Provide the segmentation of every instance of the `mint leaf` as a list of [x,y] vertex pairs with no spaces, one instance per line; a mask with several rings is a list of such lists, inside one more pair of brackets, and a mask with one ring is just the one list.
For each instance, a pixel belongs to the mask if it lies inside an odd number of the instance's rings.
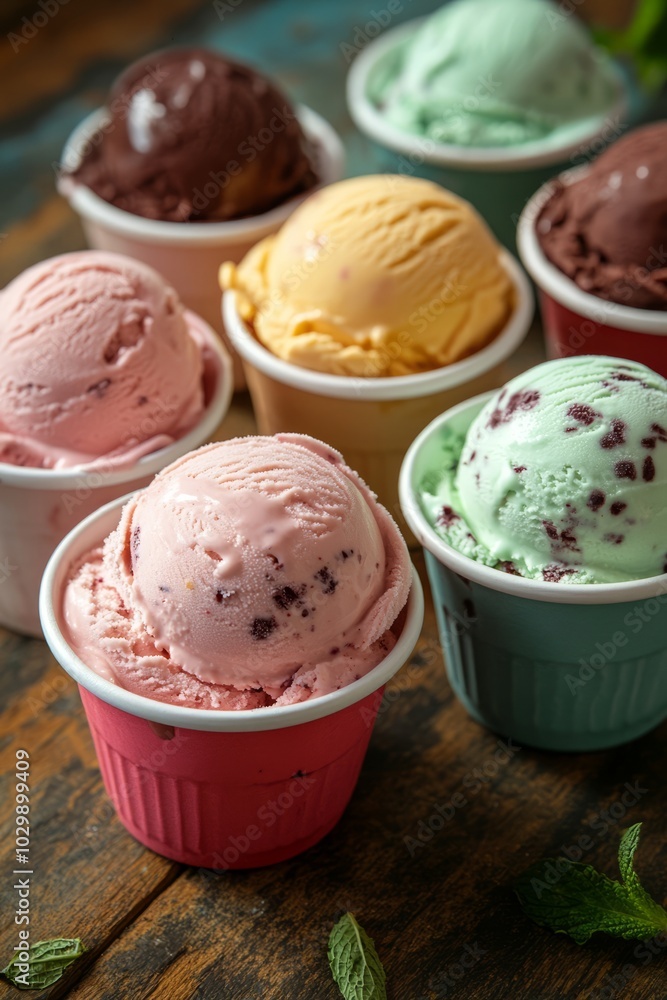
[[526,914],[538,924],[570,936],[579,944],[584,944],[596,931],[626,939],[645,939],[667,929],[667,912],[647,894],[634,870],[633,862],[641,827],[639,822],[624,832],[620,842],[618,859],[622,882],[611,879],[591,866],[569,861],[563,858],[551,858],[531,866],[515,883],[515,891]]
[[620,30],[598,29],[594,34],[597,42],[608,50],[613,56],[629,57],[633,62],[640,80],[648,90],[658,90],[667,78],[667,5],[664,0],[639,0],[632,21],[627,28]]
[[28,947],[29,962],[21,963],[18,953],[0,973],[19,989],[44,989],[59,980],[68,966],[83,954],[85,949],[80,939],[55,938],[47,941],[37,942]]
[[387,1000],[385,973],[372,941],[358,923],[352,914],[348,912],[335,924],[329,939],[328,956],[332,975],[345,1000]]

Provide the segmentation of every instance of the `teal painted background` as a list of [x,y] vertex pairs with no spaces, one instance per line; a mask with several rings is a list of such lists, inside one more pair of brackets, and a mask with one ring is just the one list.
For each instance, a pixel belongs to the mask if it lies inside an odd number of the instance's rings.
[[[154,48],[178,44],[202,44],[228,53],[275,77],[294,101],[307,103],[330,121],[345,140],[348,155],[347,174],[370,173],[382,168],[382,156],[353,126],[345,106],[346,49],[341,48],[360,42],[367,23],[377,21],[372,12],[391,18],[389,27],[426,14],[443,5],[437,0],[401,0],[397,14],[387,13],[387,0],[366,3],[355,0],[245,0],[220,0],[216,3],[205,3],[194,13],[186,15],[155,41]],[[0,206],[0,229],[5,232],[13,223],[33,212],[53,191],[55,167],[68,134],[89,112],[103,103],[110,84],[129,61],[125,59],[92,59],[66,90],[52,93],[47,101],[15,118],[3,121],[0,131],[0,188],[4,194]],[[137,47],[134,58],[147,51]],[[49,56],[60,57],[55,48]]]

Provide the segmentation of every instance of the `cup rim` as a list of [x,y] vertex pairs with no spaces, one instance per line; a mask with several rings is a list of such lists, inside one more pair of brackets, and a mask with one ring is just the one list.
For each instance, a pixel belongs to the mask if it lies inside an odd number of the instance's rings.
[[667,573],[656,576],[616,583],[562,584],[539,581],[512,575],[484,565],[459,552],[438,535],[423,513],[419,502],[417,489],[413,485],[416,464],[421,450],[429,439],[444,425],[467,410],[480,409],[494,395],[493,391],[478,395],[453,406],[437,417],[418,435],[406,453],[399,475],[399,498],[402,511],[409,526],[421,544],[442,564],[459,576],[492,590],[518,597],[549,603],[580,605],[617,604],[649,598],[659,593],[667,593]]
[[501,332],[485,347],[460,361],[430,371],[407,375],[376,377],[361,377],[323,373],[298,366],[276,356],[256,338],[238,312],[236,291],[228,290],[223,295],[222,310],[225,329],[232,345],[245,362],[276,381],[294,388],[320,396],[353,400],[370,400],[377,401],[415,398],[437,393],[465,383],[490,370],[513,353],[525,338],[533,318],[534,300],[530,282],[515,258],[505,250],[500,250],[500,262],[512,281],[517,299],[514,310]]
[[547,166],[559,163],[581,147],[598,137],[610,117],[624,115],[627,109],[627,91],[620,73],[613,60],[609,60],[617,81],[617,98],[603,115],[596,116],[592,125],[589,118],[584,121],[589,124],[559,146],[544,149],[549,137],[512,147],[464,146],[413,136],[388,123],[367,96],[367,81],[377,62],[406,38],[412,34],[427,20],[428,16],[411,20],[388,30],[367,44],[355,58],[348,72],[346,84],[347,101],[349,113],[360,131],[380,144],[406,156],[417,155],[424,161],[431,164],[490,172],[510,171]]
[[523,209],[517,227],[517,246],[523,265],[542,291],[575,313],[599,323],[634,332],[663,336],[667,336],[667,315],[664,311],[641,309],[606,300],[582,290],[573,280],[558,269],[544,254],[536,233],[536,221],[543,207],[550,199],[558,182],[570,186],[591,170],[587,163],[562,172],[558,177],[550,179],[535,192]]
[[80,488],[91,477],[101,476],[105,487],[133,481],[154,474],[174,461],[180,456],[206,442],[227,414],[234,390],[233,379],[233,363],[230,355],[222,343],[219,335],[196,313],[185,308],[184,314],[189,326],[196,325],[205,340],[205,346],[214,353],[217,365],[217,383],[208,404],[196,425],[172,443],[142,456],[128,467],[105,468],[104,463],[89,465],[84,464],[64,469],[50,469],[19,466],[8,463],[0,462],[0,481],[7,486],[34,489],[54,490],[61,489],[69,490]]
[[321,187],[340,179],[344,170],[345,152],[341,139],[329,122],[311,108],[300,104],[295,106],[296,116],[307,137],[317,145],[322,157],[322,178],[319,184],[264,213],[247,218],[218,222],[194,223],[155,220],[136,215],[107,202],[86,186],[76,182],[63,172],[63,165],[69,159],[76,159],[75,145],[82,136],[92,135],[108,115],[105,107],[98,108],[81,121],[70,135],[64,147],[60,162],[60,170],[56,184],[59,193],[68,200],[71,206],[80,216],[113,232],[129,238],[161,244],[192,246],[222,246],[243,240],[252,243],[278,228],[289,216],[298,204]]
[[96,545],[117,525],[121,508],[135,493],[130,493],[103,506],[88,516],[66,535],[51,555],[42,579],[39,598],[40,618],[45,639],[60,666],[81,686],[104,702],[137,717],[180,728],[205,731],[232,732],[252,732],[286,728],[329,716],[362,700],[386,684],[408,660],[420,636],[424,615],[423,589],[415,567],[411,565],[411,583],[405,623],[395,646],[385,658],[366,675],[339,690],[294,705],[274,706],[238,711],[189,708],[165,703],[128,691],[101,677],[75,653],[61,630],[59,593],[70,567],[77,558]]

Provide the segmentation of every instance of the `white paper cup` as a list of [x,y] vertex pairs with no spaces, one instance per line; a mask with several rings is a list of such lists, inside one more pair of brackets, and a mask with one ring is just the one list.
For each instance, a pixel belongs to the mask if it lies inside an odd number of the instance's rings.
[[80,521],[103,504],[148,484],[156,473],[187,452],[207,442],[215,432],[228,409],[233,391],[233,368],[231,358],[214,331],[200,320],[197,327],[204,335],[211,354],[210,371],[206,373],[207,405],[197,425],[175,442],[143,457],[128,468],[67,469],[61,470],[30,468],[0,462],[0,625],[24,634],[41,637],[38,609],[38,594],[41,577],[48,560],[60,540]]
[[515,288],[517,303],[514,311],[504,328],[491,343],[476,353],[453,364],[427,372],[404,376],[368,378],[325,374],[294,365],[277,357],[260,343],[238,313],[235,291],[227,291],[223,297],[223,313],[228,336],[244,363],[246,376],[261,433],[295,432],[308,434],[329,443],[343,454],[347,463],[361,475],[405,531],[406,527],[398,501],[397,482],[403,456],[419,431],[444,410],[470,396],[502,385],[512,375],[505,363],[522,342],[530,326],[534,308],[531,286],[524,272],[512,256],[504,251],[501,260]]
[[[62,592],[72,564],[116,528],[125,498],[101,509],[83,522],[59,545],[45,572],[39,601],[46,641],[63,669],[78,683],[104,782],[122,823],[142,844],[178,862],[218,869],[255,867],[280,862],[314,845],[337,824],[354,790],[382,699],[384,686],[410,657],[422,629],[424,605],[421,584],[415,570],[396,645],[372,671],[337,691],[297,704],[236,711],[196,709],[156,701],[128,691],[104,679],[81,660],[69,644],[62,622]],[[270,802],[280,803],[280,811],[271,813]]]
[[[522,262],[538,287],[547,353],[553,358],[590,354],[611,355],[643,363],[667,378],[667,313],[662,310],[641,309],[602,299],[583,290],[549,261],[543,251],[536,233],[536,222],[543,208],[554,192],[556,179],[551,179],[534,194],[522,213],[517,233],[517,243]],[[582,178],[590,168],[584,166],[562,173],[557,180],[568,185]]]
[[560,168],[590,157],[619,135],[627,123],[623,122],[627,101],[624,85],[619,72],[617,97],[605,114],[583,122],[580,131],[572,132],[567,140],[556,145],[552,136],[511,147],[480,147],[449,144],[410,134],[389,123],[368,95],[369,78],[378,65],[390,65],[397,57],[397,50],[421,25],[425,19],[421,17],[387,31],[364,47],[354,60],[347,77],[347,101],[350,114],[358,128],[385,151],[386,162],[381,165],[386,171],[429,178],[471,202],[505,246],[514,250],[516,226],[521,212],[529,197],[544,181]]
[[[105,201],[88,188],[61,172],[56,186],[80,217],[88,243],[93,248],[121,253],[140,260],[157,270],[175,288],[185,305],[201,316],[227,340],[220,320],[218,270],[224,260],[239,262],[256,242],[277,230],[311,190],[289,200],[269,211],[253,217],[223,222],[180,223],[146,219],[123,210]],[[344,151],[340,138],[327,121],[306,106],[296,108],[299,123],[315,149],[316,169],[323,185],[340,180],[344,167]],[[74,131],[67,142],[61,160],[61,170],[73,169],[108,116],[103,107],[89,115]],[[243,373],[238,359],[234,359],[235,387],[244,388]]]

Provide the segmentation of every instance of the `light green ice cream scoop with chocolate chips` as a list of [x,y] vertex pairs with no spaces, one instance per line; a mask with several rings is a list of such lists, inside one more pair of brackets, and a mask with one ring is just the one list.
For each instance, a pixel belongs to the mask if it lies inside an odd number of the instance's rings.
[[649,577],[667,572],[667,380],[642,365],[609,357],[587,356],[547,362],[519,375],[489,400],[463,436],[444,427],[432,469],[421,485],[421,506],[438,532],[452,547],[486,565],[529,578],[558,583],[610,583]]

